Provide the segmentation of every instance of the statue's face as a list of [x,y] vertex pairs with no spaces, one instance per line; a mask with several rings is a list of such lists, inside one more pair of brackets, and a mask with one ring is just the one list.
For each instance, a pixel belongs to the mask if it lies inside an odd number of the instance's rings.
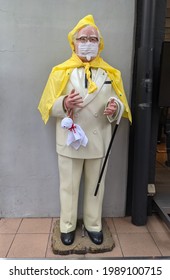
[[94,27],[90,26],[87,26],[78,31],[74,44],[75,46],[75,52],[78,56],[83,62],[88,62],[92,60],[98,55],[99,45],[99,35],[97,31]]

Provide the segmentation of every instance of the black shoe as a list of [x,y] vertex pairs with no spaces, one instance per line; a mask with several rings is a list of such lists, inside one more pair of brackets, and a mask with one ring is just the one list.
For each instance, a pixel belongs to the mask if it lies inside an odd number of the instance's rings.
[[73,232],[65,233],[61,233],[60,237],[63,244],[66,245],[71,245],[74,241],[75,235],[75,231],[71,231]]
[[102,231],[98,232],[87,231],[88,230],[86,230],[90,238],[92,242],[98,245],[102,244],[103,242],[103,232]]

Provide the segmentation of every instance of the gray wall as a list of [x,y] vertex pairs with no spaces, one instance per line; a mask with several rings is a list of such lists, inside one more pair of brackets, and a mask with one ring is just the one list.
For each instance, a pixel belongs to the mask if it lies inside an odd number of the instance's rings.
[[[59,215],[59,183],[57,167],[57,157],[55,151],[55,120],[51,118],[46,127],[43,123],[37,108],[42,92],[52,67],[57,64],[62,62],[70,57],[71,51],[67,39],[67,34],[81,18],[92,13],[105,41],[105,48],[101,55],[108,63],[121,70],[127,95],[130,101],[131,74],[133,55],[133,47],[135,4],[135,0],[89,0],[83,1],[71,0],[0,0],[0,130],[0,217],[46,217]],[[127,175],[128,141],[128,133],[129,125],[127,120],[123,120],[119,128],[114,144],[110,160],[106,183],[106,190],[103,209],[103,216],[123,216],[125,212],[125,206]],[[79,198],[82,200],[82,190]]]

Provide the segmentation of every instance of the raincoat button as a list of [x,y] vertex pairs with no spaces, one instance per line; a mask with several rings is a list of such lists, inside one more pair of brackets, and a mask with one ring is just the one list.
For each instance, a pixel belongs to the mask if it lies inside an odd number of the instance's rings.
[[98,113],[96,113],[98,112],[94,113],[94,115],[97,119],[98,116]]
[[97,134],[97,130],[93,130],[93,134]]

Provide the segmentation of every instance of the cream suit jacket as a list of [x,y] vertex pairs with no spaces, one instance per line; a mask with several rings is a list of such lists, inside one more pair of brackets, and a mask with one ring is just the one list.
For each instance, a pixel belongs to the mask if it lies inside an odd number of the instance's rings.
[[[69,81],[64,91],[62,96],[59,97],[53,106],[51,114],[52,116],[56,117],[56,150],[58,154],[68,157],[73,158],[90,159],[101,158],[105,156],[111,138],[112,130],[112,119],[103,114],[109,99],[114,96],[118,97],[115,93],[112,87],[109,79],[105,71],[101,69],[96,70],[92,69],[92,78],[96,84],[98,88],[94,93],[88,94],[85,85],[85,76],[83,68],[76,68],[72,73]],[[74,110],[74,123],[79,124],[84,131],[88,139],[88,143],[86,147],[81,146],[77,151],[72,147],[66,145],[68,130],[61,128],[61,121],[66,115],[63,106],[63,100],[66,95],[70,93],[73,88],[82,96],[83,100],[83,108],[78,108]]]

